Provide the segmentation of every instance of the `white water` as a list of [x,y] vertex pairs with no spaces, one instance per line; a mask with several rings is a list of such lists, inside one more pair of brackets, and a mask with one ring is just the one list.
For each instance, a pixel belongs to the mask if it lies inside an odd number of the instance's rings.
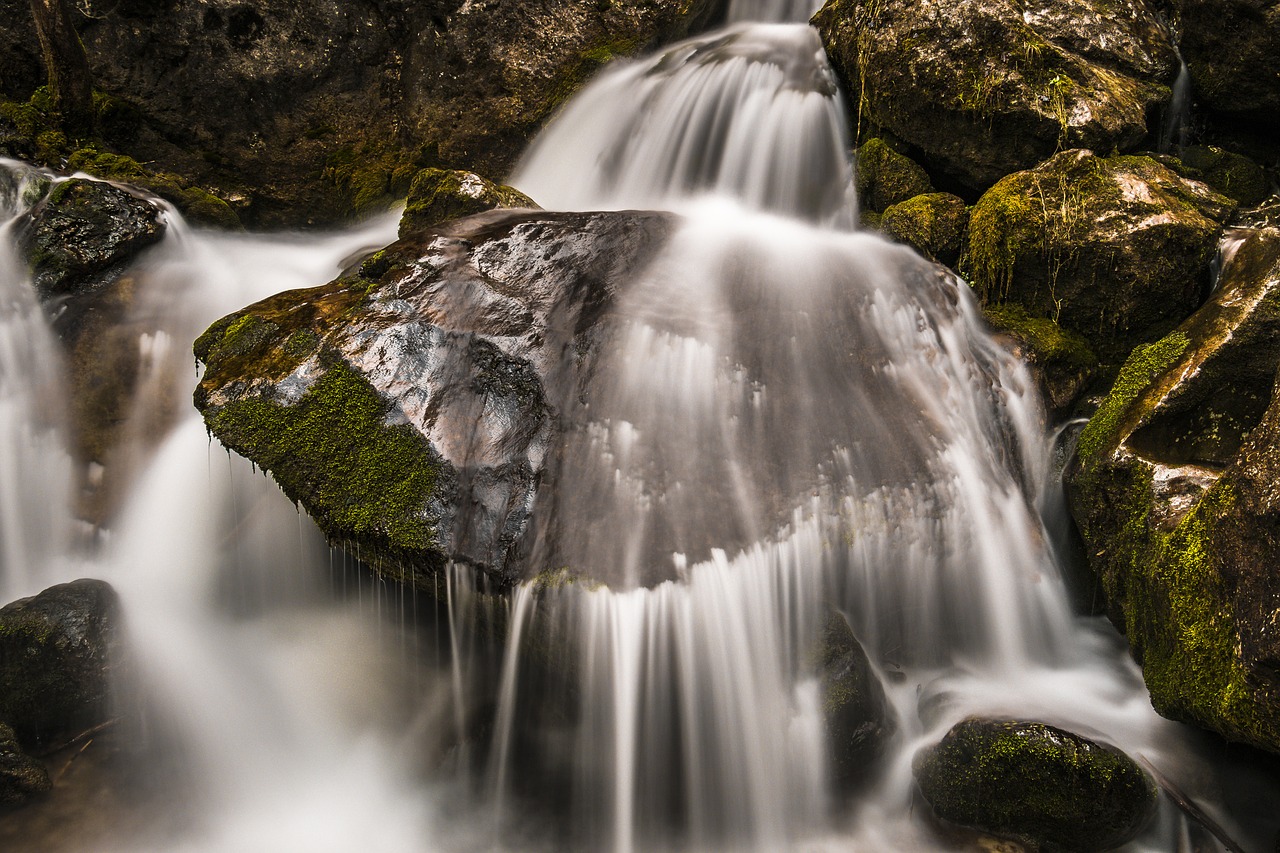
[[[74,467],[60,447],[58,352],[18,267],[4,254],[0,378],[1,587],[9,598],[82,575],[103,577],[121,589],[139,670],[137,689],[176,777],[174,801],[189,807],[140,836],[69,838],[65,849],[170,851],[665,850],[843,851],[947,849],[911,806],[910,755],[972,711],[1037,718],[1103,737],[1147,758],[1211,805],[1214,783],[1175,725],[1155,718],[1136,670],[1109,628],[1071,616],[1038,507],[1052,479],[1040,408],[1024,370],[988,340],[969,294],[900,247],[835,229],[853,221],[839,101],[807,83],[830,79],[804,26],[735,27],[613,72],[571,104],[512,179],[545,206],[677,206],[688,219],[667,252],[622,300],[626,320],[559,471],[565,522],[554,561],[607,579],[612,588],[518,589],[507,603],[506,651],[490,657],[473,616],[484,606],[454,576],[443,580],[448,623],[433,635],[414,631],[412,608],[354,581],[269,481],[210,441],[190,407],[190,342],[210,321],[271,293],[329,281],[350,257],[394,238],[392,219],[323,239],[193,234],[171,213],[171,235],[135,269],[141,295],[132,313],[148,360],[136,411],[129,495],[100,536],[72,543]],[[869,795],[844,803],[831,792],[811,651],[817,631],[832,606],[845,610],[887,681],[901,730],[888,765]],[[728,113],[716,127],[754,129],[753,146],[700,147],[675,136],[714,102]],[[803,20],[813,3],[735,3],[734,20]],[[1186,829],[1170,808],[1132,850],[1177,851]],[[603,132],[639,103],[655,118],[619,137]],[[570,161],[614,164],[600,175],[545,159],[566,138]],[[491,713],[491,735],[455,736]]]

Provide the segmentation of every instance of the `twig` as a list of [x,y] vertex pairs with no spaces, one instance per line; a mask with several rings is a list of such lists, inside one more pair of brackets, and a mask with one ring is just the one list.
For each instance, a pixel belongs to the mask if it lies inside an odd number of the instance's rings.
[[86,751],[93,742],[92,737],[73,755],[67,760],[61,769],[52,780],[52,785],[56,786],[64,775],[70,768],[72,763],[82,754]]
[[121,721],[120,718],[115,718],[94,726],[80,733],[58,746],[44,750],[37,757],[47,757],[73,746],[86,738],[90,738],[116,725]]
[[1231,853],[1247,853],[1244,849],[1228,835],[1226,831],[1166,777],[1144,756],[1138,754],[1138,760],[1152,775],[1159,786],[1165,793],[1188,817],[1211,834]]

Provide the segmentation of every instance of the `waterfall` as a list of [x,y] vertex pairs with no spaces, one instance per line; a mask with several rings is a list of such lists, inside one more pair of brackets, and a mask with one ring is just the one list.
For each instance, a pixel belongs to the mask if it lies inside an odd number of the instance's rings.
[[[656,206],[680,214],[674,237],[619,297],[617,332],[582,395],[559,389],[565,432],[539,565],[565,581],[526,583],[503,599],[481,595],[462,566],[442,575],[434,604],[367,577],[325,546],[318,532],[261,472],[211,441],[191,405],[191,342],[212,320],[272,293],[321,284],[396,235],[394,216],[331,235],[223,235],[192,230],[170,209],[168,236],[130,268],[139,293],[129,312],[141,366],[122,452],[102,471],[77,470],[67,446],[63,357],[14,249],[11,225],[0,245],[0,587],[10,599],[77,576],[103,577],[120,590],[137,670],[121,690],[146,708],[147,773],[161,780],[139,819],[103,834],[69,820],[43,848],[76,851],[610,851],[614,852],[948,850],[912,799],[911,756],[970,713],[1024,716],[1103,735],[1209,801],[1214,788],[1178,725],[1157,718],[1122,641],[1099,620],[1073,617],[1044,515],[1056,484],[1041,406],[1027,370],[992,341],[964,282],[902,247],[856,230],[845,116],[818,38],[805,24],[813,0],[733,0],[725,28],[607,68],[567,105],[529,150],[510,181],[545,206],[578,209]],[[852,798],[832,785],[814,645],[831,611],[847,616],[886,687],[899,730],[871,790]],[[0,218],[13,219],[39,196],[48,177],[6,160],[0,163]],[[76,489],[101,476],[122,483],[120,501],[99,529],[78,519]],[[1169,808],[1128,851],[1179,851],[1187,828]],[[15,850],[32,831],[16,813],[0,841]]]
[[1171,98],[1165,113],[1157,148],[1160,153],[1171,153],[1180,154],[1187,144],[1190,131],[1190,96],[1191,80],[1189,70],[1179,54],[1179,70],[1172,88]]

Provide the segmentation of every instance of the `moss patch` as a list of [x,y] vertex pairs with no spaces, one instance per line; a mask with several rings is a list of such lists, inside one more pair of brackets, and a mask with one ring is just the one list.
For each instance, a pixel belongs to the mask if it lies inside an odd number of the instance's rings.
[[[393,551],[410,552],[432,547],[435,533],[428,505],[438,478],[439,464],[426,440],[409,425],[386,423],[390,407],[360,376],[340,361],[332,365],[295,405],[287,406],[256,398],[237,400],[205,414],[211,431],[227,446],[270,471],[290,499],[304,500],[310,513],[331,540],[376,541]],[[229,331],[233,339],[252,330]]]

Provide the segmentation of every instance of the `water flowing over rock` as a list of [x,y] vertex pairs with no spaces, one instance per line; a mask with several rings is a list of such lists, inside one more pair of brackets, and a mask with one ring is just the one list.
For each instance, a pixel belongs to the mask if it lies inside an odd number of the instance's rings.
[[1034,169],[1007,176],[989,190],[972,210],[963,268],[986,304],[1013,303],[1023,306],[1032,316],[1047,317],[1086,339],[1100,359],[1118,361],[1137,343],[1158,338],[1182,321],[1200,304],[1209,283],[1209,270],[1223,222],[1236,205],[1198,182],[1187,181],[1150,158],[1133,156],[1099,157],[1085,150],[1064,151]]
[[1147,136],[1146,112],[1168,98],[1178,61],[1166,30],[1143,2],[1098,3],[1090,0],[1022,5],[1003,0],[915,3],[902,1],[830,0],[814,18],[860,121],[885,129],[917,150],[927,166],[972,190],[983,190],[1008,173],[1032,167],[1063,147],[1083,147],[1103,151],[1133,149]]
[[1079,460],[1068,479],[1072,510],[1087,544],[1092,567],[1103,583],[1110,617],[1126,634],[1161,714],[1199,724],[1230,738],[1280,753],[1280,679],[1274,621],[1280,591],[1273,568],[1280,549],[1273,532],[1278,514],[1275,498],[1278,405],[1272,391],[1280,356],[1280,230],[1250,231],[1233,251],[1213,299],[1168,338],[1136,350],[1123,367],[1113,391],[1079,438]]
[[32,211],[23,238],[33,272],[35,286],[43,299],[80,295],[102,288],[113,280],[125,265],[143,249],[160,241],[166,227],[161,212],[157,207],[127,191],[103,182],[73,179],[56,185],[45,200]]
[[624,274],[644,265],[671,227],[663,214],[563,214],[493,213],[434,230],[416,231],[366,261],[359,271],[306,294],[285,293],[219,321],[196,342],[196,354],[208,366],[195,399],[210,429],[221,441],[271,472],[288,495],[305,506],[332,540],[352,544],[364,558],[398,576],[440,568],[448,558],[476,565],[504,585],[519,576],[511,555],[525,531],[552,438],[559,399],[545,387],[550,375],[572,368],[573,354],[585,354]]
[[845,616],[833,613],[824,626],[819,655],[824,718],[829,739],[833,775],[838,786],[845,789],[866,783],[874,773],[877,761],[883,757],[889,739],[897,729],[892,710],[887,703],[883,688]]
[[80,580],[51,587],[37,596],[13,602],[0,609],[0,720],[8,723],[26,743],[75,734],[106,719],[119,625],[116,592],[106,583],[93,580]]
[[1158,792],[1150,776],[1123,752],[1064,730],[1038,722],[970,719],[955,725],[940,742],[917,753],[913,766],[920,790],[939,816],[953,823],[1028,842],[1036,850],[1085,852],[1115,848],[1134,837],[1154,815]]

